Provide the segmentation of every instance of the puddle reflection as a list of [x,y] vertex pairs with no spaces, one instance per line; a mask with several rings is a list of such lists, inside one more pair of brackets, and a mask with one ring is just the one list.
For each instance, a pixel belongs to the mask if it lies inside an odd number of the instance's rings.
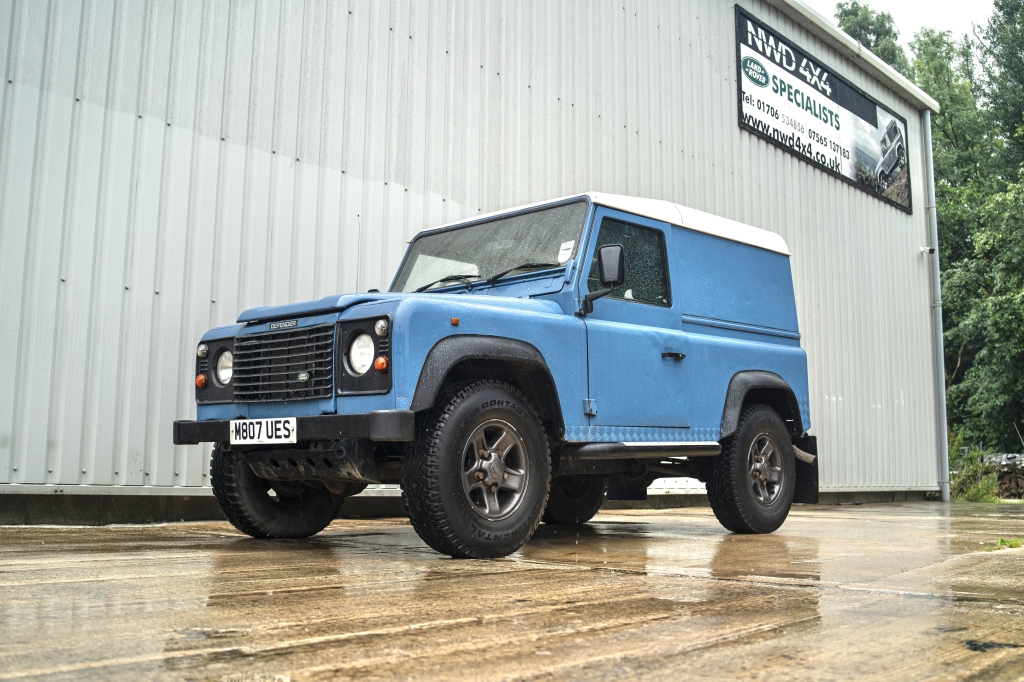
[[529,542],[521,551],[522,558],[529,560],[614,567],[620,569],[645,571],[649,548],[652,541],[650,527],[644,524],[600,524],[573,526],[559,526],[542,524]]
[[297,585],[328,582],[338,589],[343,587],[338,567],[343,561],[333,544],[325,540],[314,538],[303,540],[255,540],[248,538],[234,538],[224,542],[212,552],[212,560],[209,572],[207,607],[237,607],[240,598],[260,601],[281,597]]
[[732,534],[722,536],[716,544],[708,566],[710,576],[717,578],[738,578],[742,577],[767,578],[797,581],[819,581],[821,577],[819,558],[819,542],[816,538],[796,537],[775,534],[761,535],[743,535]]

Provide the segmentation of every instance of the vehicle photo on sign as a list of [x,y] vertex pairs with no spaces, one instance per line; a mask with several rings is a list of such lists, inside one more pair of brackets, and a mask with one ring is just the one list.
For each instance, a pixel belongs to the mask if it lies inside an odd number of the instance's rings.
[[907,212],[912,213],[908,160],[906,121],[741,8],[736,6],[737,74],[740,127],[791,152],[808,162]]

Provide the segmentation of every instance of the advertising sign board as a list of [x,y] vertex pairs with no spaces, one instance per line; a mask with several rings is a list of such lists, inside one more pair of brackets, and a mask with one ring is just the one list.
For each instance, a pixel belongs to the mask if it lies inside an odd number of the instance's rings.
[[741,8],[736,6],[737,73],[740,127],[787,150],[806,161],[907,212],[912,213],[908,159],[906,121]]

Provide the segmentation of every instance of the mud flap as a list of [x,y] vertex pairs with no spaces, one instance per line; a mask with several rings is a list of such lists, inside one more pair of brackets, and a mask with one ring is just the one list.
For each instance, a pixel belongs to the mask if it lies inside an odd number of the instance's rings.
[[798,438],[791,439],[794,446],[815,457],[813,464],[796,459],[796,485],[793,503],[815,504],[819,502],[818,456],[816,436],[805,436]]

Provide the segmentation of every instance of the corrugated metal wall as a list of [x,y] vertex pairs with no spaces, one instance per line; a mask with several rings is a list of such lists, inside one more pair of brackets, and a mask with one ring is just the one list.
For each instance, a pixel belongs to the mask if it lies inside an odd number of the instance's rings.
[[207,483],[207,452],[171,445],[171,421],[193,416],[193,343],[206,328],[232,321],[242,308],[387,285],[409,238],[420,229],[469,215],[589,189],[668,199],[782,233],[793,253],[799,310],[811,367],[812,417],[822,452],[822,486],[832,489],[934,487],[937,477],[927,259],[919,115],[765,3],[742,3],[908,119],[915,214],[909,217],[737,128],[733,3],[728,1],[592,2],[221,0],[0,0],[0,65],[5,76],[0,113],[0,482],[196,486]]

